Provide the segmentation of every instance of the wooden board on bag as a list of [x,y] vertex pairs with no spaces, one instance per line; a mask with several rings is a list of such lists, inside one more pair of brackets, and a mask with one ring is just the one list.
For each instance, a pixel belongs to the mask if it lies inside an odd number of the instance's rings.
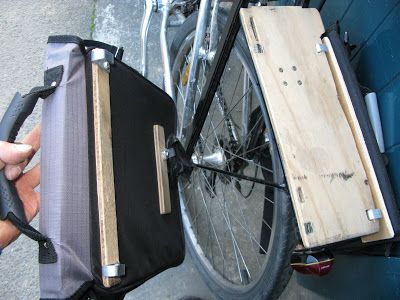
[[171,213],[171,205],[169,185],[168,170],[167,160],[163,158],[162,151],[166,151],[165,142],[165,138],[164,127],[157,125],[153,125],[153,131],[155,151],[156,165],[157,180],[160,211],[160,214],[167,214]]
[[328,60],[335,82],[340,103],[352,130],[353,136],[355,140],[361,160],[365,169],[369,184],[376,207],[380,209],[382,213],[382,218],[379,220],[380,228],[378,232],[361,238],[363,242],[368,242],[392,238],[394,237],[394,232],[377,178],[374,168],[372,164],[364,138],[356,115],[343,77],[330,41],[327,37],[324,37],[322,41],[327,47],[328,51],[326,52]]
[[318,11],[314,9],[303,9],[299,7],[254,7],[241,10],[241,20],[256,69],[278,145],[302,239],[305,247],[314,247],[375,233],[379,230],[379,223],[368,220],[366,211],[375,207],[365,171],[350,128],[339,102],[334,80],[326,56],[324,52],[318,53],[315,46],[322,43],[320,36],[325,31]]
[[[101,265],[105,266],[119,263],[119,254],[116,213],[114,181],[112,147],[111,115],[110,102],[109,73],[101,68],[96,63],[92,63],[93,91],[93,101],[95,149],[96,171],[98,205],[101,257]],[[120,282],[120,278],[116,277],[103,277],[103,285],[110,288]]]

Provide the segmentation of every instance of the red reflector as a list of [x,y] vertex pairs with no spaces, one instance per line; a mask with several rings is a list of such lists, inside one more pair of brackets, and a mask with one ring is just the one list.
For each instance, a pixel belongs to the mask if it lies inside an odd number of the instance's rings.
[[292,260],[291,265],[293,269],[303,274],[311,275],[315,275],[322,276],[328,274],[332,268],[334,259],[332,254],[329,252],[319,252],[321,253],[307,254],[302,255],[294,254],[292,256]]

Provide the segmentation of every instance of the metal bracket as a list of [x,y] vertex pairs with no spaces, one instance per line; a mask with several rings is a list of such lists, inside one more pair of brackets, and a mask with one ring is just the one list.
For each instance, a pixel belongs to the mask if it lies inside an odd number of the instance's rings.
[[310,222],[306,222],[305,224],[304,222],[305,231],[307,235],[313,233],[314,231],[313,224]]
[[96,64],[101,68],[108,72],[110,71],[110,65],[114,64],[114,55],[110,52],[104,49],[96,48],[91,51],[91,61]]
[[374,221],[378,220],[382,218],[382,213],[380,209],[370,209],[366,211],[368,219],[368,220],[373,221]]
[[105,277],[120,277],[125,275],[125,264],[114,264],[110,265],[102,266],[102,276]]
[[317,53],[327,52],[328,50],[327,46],[325,44],[321,44],[317,43],[316,45],[316,49]]
[[161,150],[161,156],[163,160],[167,160],[177,155],[176,154],[176,153],[174,148],[164,148],[166,149]]

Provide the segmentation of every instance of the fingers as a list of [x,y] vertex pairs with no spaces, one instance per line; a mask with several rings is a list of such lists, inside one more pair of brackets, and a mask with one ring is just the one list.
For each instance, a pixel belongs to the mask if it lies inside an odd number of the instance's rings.
[[38,162],[32,169],[27,172],[23,174],[19,180],[24,181],[25,185],[26,184],[32,189],[36,188],[39,185],[40,181],[40,165]]
[[36,125],[34,129],[23,138],[21,142],[24,144],[31,145],[33,149],[34,153],[33,154],[37,152],[40,147],[40,137],[41,127],[41,123],[40,123]]
[[[23,144],[16,144],[0,141],[0,170],[5,167],[5,175],[10,180],[15,180],[15,186],[19,196],[23,202],[25,214],[29,223],[37,214],[40,204],[40,194],[33,190],[40,184],[40,165],[38,164],[33,168],[21,176],[23,170],[40,147],[40,131],[41,127],[39,123],[22,141]],[[18,237],[19,231],[8,221],[0,221],[0,247],[4,248]]]
[[0,169],[4,168],[5,164],[10,164],[14,165],[18,164],[22,162],[30,156],[33,148],[31,145],[17,144],[9,143],[2,141],[0,141]]
[[26,159],[23,163],[16,165],[6,165],[4,171],[5,169],[5,174],[7,179],[10,180],[14,180],[18,178],[22,172],[27,163],[28,159]]
[[[22,162],[15,163],[11,163],[6,161],[1,161],[1,155],[0,158],[0,169],[4,168],[5,164],[5,175],[8,180],[14,180],[18,178],[24,169],[29,163],[32,158],[40,147],[40,137],[41,125],[39,122],[32,131],[23,138],[22,144],[31,146],[31,150],[29,154],[27,154]],[[10,149],[3,149],[9,153],[10,153]],[[4,148],[0,145],[0,150]]]

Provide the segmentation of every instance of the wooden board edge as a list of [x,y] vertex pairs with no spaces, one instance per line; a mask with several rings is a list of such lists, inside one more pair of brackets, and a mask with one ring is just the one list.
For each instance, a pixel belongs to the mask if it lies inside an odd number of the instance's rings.
[[361,128],[356,115],[342,74],[339,67],[336,57],[331,44],[329,38],[325,37],[322,40],[329,50],[326,53],[329,65],[335,82],[339,100],[347,119],[354,137],[359,155],[366,173],[373,198],[375,206],[381,210],[382,214],[382,219],[379,220],[379,231],[376,233],[362,237],[362,242],[369,242],[387,239],[394,237],[394,232],[388,213],[379,185],[368,151],[361,129]]
[[162,153],[165,149],[165,139],[164,128],[159,125],[153,125],[154,145],[155,149],[156,167],[158,190],[159,202],[160,210],[160,214],[167,214],[171,213],[171,204],[170,197],[169,184],[168,171],[167,160],[163,159]]
[[[115,197],[111,133],[111,115],[110,102],[109,73],[101,68],[96,63],[92,63],[93,93],[93,112],[95,151],[97,192],[99,221],[101,264],[103,266],[119,263],[119,255]],[[119,283],[121,279],[117,277],[104,277],[103,275],[102,280],[104,287],[111,287]]]

